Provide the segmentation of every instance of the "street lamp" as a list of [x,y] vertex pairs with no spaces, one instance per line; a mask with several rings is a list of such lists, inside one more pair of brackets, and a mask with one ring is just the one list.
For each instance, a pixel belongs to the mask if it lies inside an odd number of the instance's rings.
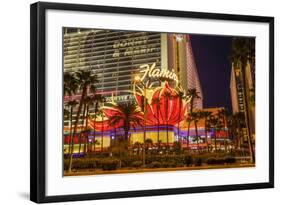
[[141,77],[138,75],[136,75],[134,79],[135,83],[140,83],[144,88],[144,122],[143,137],[143,167],[145,164],[145,149],[146,133],[146,125],[147,105],[146,94],[147,86],[141,81]]
[[136,75],[134,79],[134,81],[138,83],[141,82],[142,84],[141,79],[142,78],[138,75]]

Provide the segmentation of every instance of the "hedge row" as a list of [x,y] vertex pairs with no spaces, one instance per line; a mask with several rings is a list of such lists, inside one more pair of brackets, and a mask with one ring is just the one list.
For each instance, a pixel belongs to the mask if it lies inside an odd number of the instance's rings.
[[[151,156],[146,156],[146,167],[151,168],[158,168],[162,167],[165,168],[172,167],[195,166],[200,166],[204,163],[210,165],[214,165],[229,164],[237,162],[234,157],[224,157],[214,158],[216,157],[205,158],[201,156],[179,155],[153,155]],[[115,170],[120,167],[127,167],[138,168],[143,166],[142,156],[131,156],[129,157],[119,159],[110,157],[104,158],[77,158],[73,159],[72,169],[96,169],[111,170]],[[67,170],[69,163],[69,159],[64,159],[64,169]]]

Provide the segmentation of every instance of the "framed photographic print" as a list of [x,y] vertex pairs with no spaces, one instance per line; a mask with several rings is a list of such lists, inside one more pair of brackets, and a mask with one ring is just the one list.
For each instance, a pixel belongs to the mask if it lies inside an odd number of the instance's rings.
[[176,194],[266,188],[274,188],[274,17],[268,17],[134,8],[39,2],[31,5],[31,179],[30,196],[31,200],[38,203]]

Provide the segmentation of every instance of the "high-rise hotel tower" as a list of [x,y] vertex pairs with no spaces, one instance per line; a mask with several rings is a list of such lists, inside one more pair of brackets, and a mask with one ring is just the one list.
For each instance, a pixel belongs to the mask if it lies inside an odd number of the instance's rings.
[[[90,70],[98,76],[97,90],[105,96],[108,101],[113,95],[116,101],[122,101],[130,100],[132,96],[131,92],[132,88],[133,77],[140,72],[140,65],[156,63],[156,67],[163,69],[174,69],[181,85],[186,91],[191,88],[196,88],[201,98],[195,100],[194,107],[199,109],[202,108],[203,96],[199,78],[196,67],[192,51],[190,40],[190,36],[186,34],[176,34],[153,32],[108,30],[64,28],[64,72],[70,72],[82,69]],[[154,86],[158,86],[160,82],[155,82]]]

